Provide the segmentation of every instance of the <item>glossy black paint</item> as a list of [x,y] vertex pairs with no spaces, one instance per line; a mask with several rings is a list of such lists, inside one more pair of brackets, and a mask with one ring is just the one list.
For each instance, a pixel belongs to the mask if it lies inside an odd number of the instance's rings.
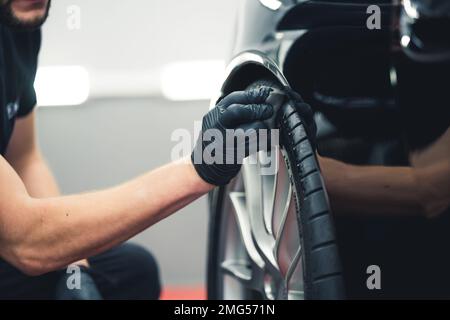
[[[405,54],[401,42],[399,19],[402,8],[398,1],[328,0],[284,1],[278,10],[272,10],[264,6],[257,0],[244,0],[241,5],[236,25],[236,35],[226,79],[218,96],[246,88],[250,83],[263,78],[271,78],[296,90],[314,109],[319,130],[318,147],[320,155],[355,165],[409,166],[408,151],[427,146],[449,127],[449,118],[445,87],[448,83],[450,64],[429,66],[418,63]],[[393,219],[389,217],[336,217],[336,226],[349,298],[402,297],[434,296],[440,290],[437,285],[426,282],[426,276],[422,276],[423,282],[406,281],[414,278],[428,266],[427,260],[442,261],[439,256],[442,240],[434,241],[448,232],[448,215],[434,225],[425,222],[420,218]],[[387,271],[386,288],[383,292],[369,292],[365,286],[366,274],[364,269],[376,261]],[[368,30],[366,23],[368,17],[367,10],[368,4],[377,4],[381,9],[381,30]],[[430,251],[415,252],[420,246],[434,249]],[[424,234],[430,236],[428,243],[421,238]],[[423,254],[428,259],[420,260]]]
[[[237,21],[234,43],[226,79],[218,96],[246,88],[251,83],[260,78],[274,78],[284,85],[289,85],[301,94],[306,101],[312,105],[319,119],[319,140],[339,135],[343,135],[350,138],[359,138],[363,136],[385,141],[398,133],[398,112],[395,107],[394,85],[391,75],[392,62],[391,57],[393,37],[391,18],[395,7],[390,0],[374,2],[381,8],[381,30],[369,30],[366,23],[369,16],[367,12],[368,1],[284,1],[276,11],[263,5],[257,0],[245,0],[241,4]],[[355,155],[354,162],[359,163],[363,160],[367,162],[379,163],[380,157],[371,160],[364,156]],[[383,133],[373,128],[382,118],[385,123]],[[336,154],[337,150],[330,152]]]

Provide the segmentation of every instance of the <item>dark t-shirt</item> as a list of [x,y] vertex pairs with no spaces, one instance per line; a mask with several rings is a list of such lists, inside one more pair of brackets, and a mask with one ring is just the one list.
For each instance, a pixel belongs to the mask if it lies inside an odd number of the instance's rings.
[[41,42],[41,34],[40,30],[30,31],[23,31],[15,30],[0,24],[0,154],[4,154],[11,136],[15,121],[17,117],[22,117],[30,113],[36,104],[36,96],[34,88],[34,82],[37,66],[37,59]]

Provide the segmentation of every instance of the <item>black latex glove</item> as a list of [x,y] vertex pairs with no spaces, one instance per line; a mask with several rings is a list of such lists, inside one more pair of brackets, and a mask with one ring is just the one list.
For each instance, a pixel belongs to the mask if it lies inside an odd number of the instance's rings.
[[316,149],[316,143],[317,127],[314,118],[314,113],[310,106],[302,99],[300,95],[290,88],[285,86],[284,92],[287,96],[289,101],[294,105],[302,120],[304,125],[310,142],[314,150]]
[[[204,116],[202,124],[202,131],[192,154],[191,159],[198,174],[205,181],[213,185],[226,185],[237,175],[240,170],[243,159],[253,151],[260,150],[260,147],[264,147],[259,138],[266,138],[259,135],[259,129],[268,129],[267,124],[263,122],[273,116],[273,107],[266,102],[272,89],[266,87],[253,90],[234,92],[220,100],[216,107],[210,111]],[[242,135],[245,131],[247,137],[251,131],[256,139],[244,139],[246,143],[236,143],[241,139],[235,139],[232,147],[227,141],[227,129],[235,130],[242,129],[234,132],[236,136]],[[214,139],[211,141],[204,141],[211,138],[209,134],[217,135],[219,132],[223,138],[221,142]],[[206,157],[212,153],[214,157]],[[271,132],[266,131],[269,137]],[[265,147],[270,147],[268,142]],[[210,152],[213,148],[215,152]]]

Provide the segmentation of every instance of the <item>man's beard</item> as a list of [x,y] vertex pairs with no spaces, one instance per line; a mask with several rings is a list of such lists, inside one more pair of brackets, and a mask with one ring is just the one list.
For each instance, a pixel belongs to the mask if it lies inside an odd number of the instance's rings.
[[48,17],[51,4],[51,0],[48,1],[48,4],[44,15],[35,19],[26,21],[22,20],[15,15],[12,8],[12,4],[13,0],[7,0],[5,4],[0,6],[0,23],[17,29],[26,30],[32,30],[41,27]]

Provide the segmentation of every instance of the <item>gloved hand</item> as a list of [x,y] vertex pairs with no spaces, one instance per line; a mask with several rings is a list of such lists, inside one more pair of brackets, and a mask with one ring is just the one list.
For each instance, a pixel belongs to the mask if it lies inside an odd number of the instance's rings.
[[289,87],[285,87],[283,91],[287,96],[288,101],[294,105],[301,118],[310,142],[314,150],[315,150],[317,146],[316,143],[317,127],[314,119],[314,115],[313,111],[310,106],[306,103],[304,101],[300,95]]
[[[231,93],[218,102],[217,106],[206,114],[203,119],[201,132],[199,138],[192,154],[191,159],[198,174],[205,181],[213,185],[226,185],[237,175],[240,170],[243,159],[252,152],[259,151],[261,147],[269,147],[268,143],[261,143],[262,139],[270,136],[267,124],[263,122],[273,116],[273,107],[266,102],[272,89],[267,87],[258,89]],[[261,129],[267,129],[263,135]],[[254,137],[249,139],[241,139],[244,137]]]

